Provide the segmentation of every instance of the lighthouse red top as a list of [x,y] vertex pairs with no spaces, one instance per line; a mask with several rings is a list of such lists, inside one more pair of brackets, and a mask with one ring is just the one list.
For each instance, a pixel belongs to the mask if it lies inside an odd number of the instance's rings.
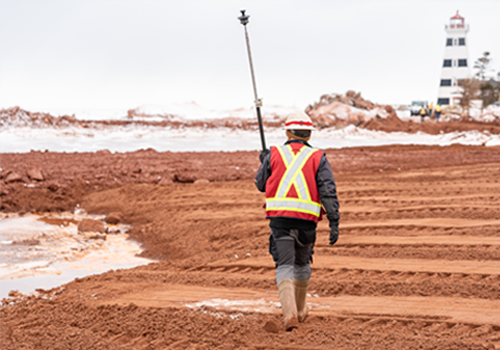
[[463,28],[464,26],[464,22],[465,18],[459,15],[459,14],[458,10],[457,12],[454,16],[450,18],[450,27],[453,28]]

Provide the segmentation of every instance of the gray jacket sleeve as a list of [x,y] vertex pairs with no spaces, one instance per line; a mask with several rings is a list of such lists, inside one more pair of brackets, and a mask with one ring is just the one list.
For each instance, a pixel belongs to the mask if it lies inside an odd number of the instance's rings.
[[326,212],[326,215],[331,224],[333,220],[333,222],[337,222],[340,218],[339,207],[338,199],[336,190],[336,186],[333,174],[331,167],[327,159],[325,154],[323,154],[320,163],[316,176],[316,180],[320,197],[321,202]]
[[270,161],[271,153],[269,153],[264,159],[256,175],[255,180],[255,184],[257,188],[260,192],[265,192],[266,190],[266,183],[271,174],[271,168]]

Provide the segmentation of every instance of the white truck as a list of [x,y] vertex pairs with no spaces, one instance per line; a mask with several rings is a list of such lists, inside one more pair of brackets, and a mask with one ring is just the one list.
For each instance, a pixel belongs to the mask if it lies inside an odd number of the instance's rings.
[[410,106],[410,115],[412,116],[416,116],[420,115],[420,111],[422,107],[426,108],[426,110],[428,109],[428,105],[427,101],[412,101],[411,105]]

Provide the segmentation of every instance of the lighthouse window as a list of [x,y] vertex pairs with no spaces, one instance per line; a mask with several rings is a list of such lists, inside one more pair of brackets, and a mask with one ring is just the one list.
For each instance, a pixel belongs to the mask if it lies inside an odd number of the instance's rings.
[[467,60],[465,59],[459,59],[458,62],[458,66],[461,67],[467,67]]
[[465,38],[459,38],[459,46],[465,46]]
[[451,86],[451,81],[452,83],[451,79],[442,79],[440,83],[440,86]]
[[452,65],[452,60],[450,59],[445,59],[443,63],[443,67],[451,67]]
[[453,39],[451,38],[447,38],[446,42],[446,46],[453,46]]

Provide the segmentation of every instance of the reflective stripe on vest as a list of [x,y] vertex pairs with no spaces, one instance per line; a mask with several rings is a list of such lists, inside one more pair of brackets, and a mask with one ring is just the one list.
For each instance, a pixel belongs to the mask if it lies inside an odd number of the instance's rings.
[[[302,147],[300,151],[294,155],[290,145],[276,147],[286,167],[286,170],[278,186],[277,192],[274,198],[266,198],[266,210],[271,211],[290,211],[310,214],[320,218],[321,204],[311,200],[311,196],[302,169],[309,159],[317,150],[309,147]],[[299,198],[292,198],[286,197],[292,186],[295,186],[296,191]]]

